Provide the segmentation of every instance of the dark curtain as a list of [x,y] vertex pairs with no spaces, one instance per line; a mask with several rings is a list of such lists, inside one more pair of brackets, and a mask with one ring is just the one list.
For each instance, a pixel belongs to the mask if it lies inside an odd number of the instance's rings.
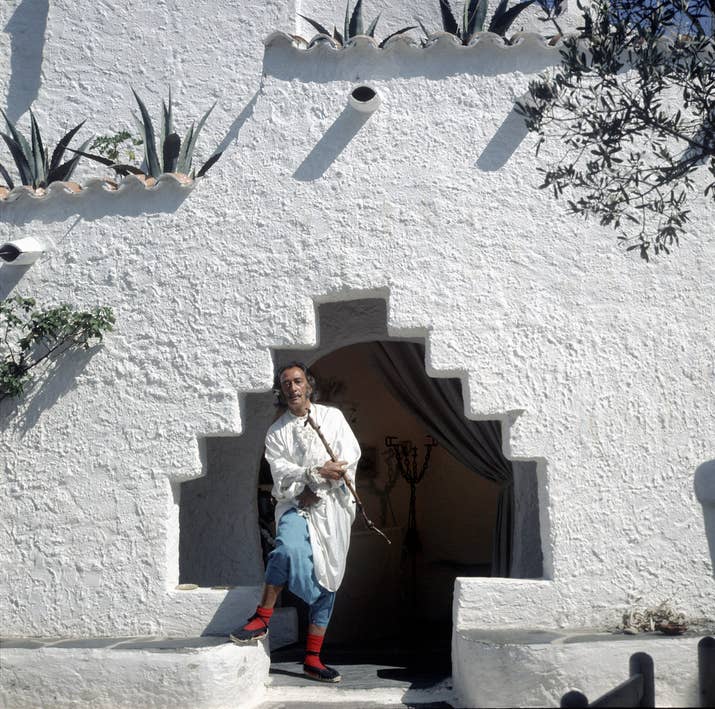
[[492,558],[492,576],[508,577],[511,563],[514,505],[512,464],[502,454],[501,424],[497,421],[475,421],[465,418],[460,379],[431,378],[426,374],[424,346],[415,343],[395,341],[373,342],[374,361],[388,388],[424,425],[431,436],[457,460],[470,470],[500,485]]

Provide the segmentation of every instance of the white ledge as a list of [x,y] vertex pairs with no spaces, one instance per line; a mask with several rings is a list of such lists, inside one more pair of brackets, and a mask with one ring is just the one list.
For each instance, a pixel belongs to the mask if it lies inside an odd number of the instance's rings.
[[198,178],[193,179],[186,176],[173,173],[166,173],[161,175],[155,180],[146,181],[139,176],[131,174],[117,181],[109,178],[90,178],[83,185],[73,182],[53,182],[46,188],[33,189],[27,186],[19,186],[15,187],[4,195],[0,194],[0,202],[16,202],[23,203],[50,200],[66,196],[70,199],[79,199],[86,195],[101,193],[113,193],[122,194],[126,193],[157,192],[166,187],[178,187],[182,190],[189,192],[195,187]]
[[274,31],[263,41],[266,47],[292,48],[300,53],[308,53],[327,50],[337,53],[349,53],[355,50],[395,53],[410,52],[426,52],[448,49],[452,51],[461,53],[473,51],[475,47],[492,47],[499,50],[518,51],[528,48],[552,49],[557,55],[561,40],[552,45],[543,35],[533,32],[518,32],[511,36],[511,42],[507,43],[502,36],[489,32],[477,32],[467,46],[462,44],[455,35],[445,32],[434,32],[424,41],[406,33],[390,38],[381,49],[378,41],[371,37],[363,35],[357,36],[349,40],[344,47],[327,35],[317,35],[308,40],[297,35],[291,35],[281,31]]

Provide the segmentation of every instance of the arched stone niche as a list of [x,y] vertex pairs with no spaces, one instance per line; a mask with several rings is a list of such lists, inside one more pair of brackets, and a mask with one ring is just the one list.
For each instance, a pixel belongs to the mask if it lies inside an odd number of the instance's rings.
[[[246,394],[243,401],[244,431],[241,436],[209,438],[206,442],[207,476],[181,484],[180,525],[180,581],[206,586],[229,585],[253,585],[262,583],[263,565],[256,498],[265,432],[275,416],[272,392]],[[303,361],[320,373],[322,362],[332,372],[337,369],[370,366],[360,360],[360,351],[351,346],[393,338],[388,334],[386,301],[379,298],[323,303],[317,307],[318,345],[315,349],[294,349],[274,350],[274,362],[279,365],[295,360]],[[542,576],[541,543],[539,532],[539,508],[535,462],[518,461],[514,463],[515,481],[515,516],[513,561],[510,576],[514,578],[538,578]],[[484,568],[478,573],[468,563],[452,571],[457,575],[485,574],[489,559],[482,556],[480,562]],[[467,472],[457,484],[491,484]],[[379,510],[368,509],[374,519]],[[366,507],[370,508],[370,499],[365,499]],[[419,337],[410,340],[424,342]],[[490,547],[490,539],[483,546]]]

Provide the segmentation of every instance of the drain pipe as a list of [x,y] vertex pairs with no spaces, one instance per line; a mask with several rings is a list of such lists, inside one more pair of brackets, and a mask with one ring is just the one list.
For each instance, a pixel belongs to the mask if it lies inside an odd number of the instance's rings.
[[377,110],[381,104],[381,100],[376,90],[372,87],[368,85],[359,85],[353,89],[349,96],[348,103],[353,109],[361,113],[370,114]]
[[14,241],[5,243],[0,246],[0,257],[6,264],[20,266],[29,265],[35,262],[40,255],[46,250],[43,244],[33,237],[27,237]]

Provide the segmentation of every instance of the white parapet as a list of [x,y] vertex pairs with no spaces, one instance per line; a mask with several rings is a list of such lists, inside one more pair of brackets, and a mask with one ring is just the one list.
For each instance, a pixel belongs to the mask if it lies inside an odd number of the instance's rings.
[[661,707],[698,706],[698,636],[669,637],[648,632],[636,636],[580,631],[511,628],[505,629],[458,631],[453,635],[453,678],[458,707],[530,707],[559,706],[562,695],[571,690],[581,691],[592,701],[628,678],[630,656],[637,652],[646,652],[653,658],[655,674],[655,705]]
[[123,641],[92,640],[60,642],[50,646],[14,647],[12,642],[3,645],[0,672],[0,706],[15,709],[35,707],[85,707],[94,709],[147,708],[158,709],[184,707],[195,709],[221,709],[238,706],[248,709],[262,702],[270,662],[266,640],[251,646],[239,647],[220,638],[125,640]]

